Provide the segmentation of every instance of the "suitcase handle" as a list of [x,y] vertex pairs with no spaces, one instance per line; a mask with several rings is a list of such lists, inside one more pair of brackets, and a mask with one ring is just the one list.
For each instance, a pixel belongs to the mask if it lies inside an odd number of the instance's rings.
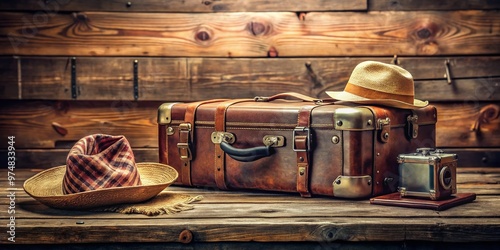
[[224,141],[220,143],[220,148],[232,158],[238,161],[244,162],[248,162],[257,160],[264,157],[270,156],[272,153],[271,146],[260,146],[252,148],[241,149],[233,147],[228,143]]
[[294,92],[283,92],[285,93],[281,93],[268,97],[258,96],[254,98],[255,101],[260,102],[267,102],[275,100],[280,99],[292,98],[308,102],[314,102],[321,101],[321,99],[315,98],[309,96]]

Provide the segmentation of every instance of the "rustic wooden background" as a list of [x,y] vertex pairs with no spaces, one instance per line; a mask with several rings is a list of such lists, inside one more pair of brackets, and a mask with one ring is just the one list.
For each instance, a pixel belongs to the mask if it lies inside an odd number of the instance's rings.
[[103,0],[0,0],[0,134],[3,139],[0,157],[2,165],[7,165],[7,136],[15,136],[17,167],[45,168],[64,163],[69,148],[79,138],[92,133],[124,134],[131,142],[138,161],[158,161],[156,111],[161,103],[169,101],[190,101],[213,98],[233,98],[271,95],[279,92],[293,91],[325,98],[324,90],[342,90],[354,66],[367,59],[393,63],[403,66],[415,76],[417,98],[428,100],[438,108],[437,146],[459,154],[461,166],[500,166],[500,1],[482,0],[469,1],[401,0],[290,0],[286,1],[242,0],[143,0],[139,1]]

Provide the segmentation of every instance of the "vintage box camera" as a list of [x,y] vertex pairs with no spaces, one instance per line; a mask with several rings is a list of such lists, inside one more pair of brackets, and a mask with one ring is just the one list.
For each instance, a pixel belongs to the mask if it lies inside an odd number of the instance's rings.
[[445,154],[442,150],[429,148],[418,148],[416,153],[408,154],[400,154],[398,157],[400,181],[399,182],[399,190],[401,197],[409,196],[426,197],[432,200],[439,200],[450,196],[456,193],[456,170],[458,158],[456,154]]

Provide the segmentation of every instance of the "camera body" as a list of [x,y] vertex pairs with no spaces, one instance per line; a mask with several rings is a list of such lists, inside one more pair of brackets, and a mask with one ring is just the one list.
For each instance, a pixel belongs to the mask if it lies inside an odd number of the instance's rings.
[[416,197],[425,197],[434,200],[440,200],[449,197],[456,192],[456,171],[458,159],[457,155],[444,153],[442,150],[429,148],[418,148],[416,153],[406,154],[400,154],[397,159],[399,164],[399,190],[401,197],[411,196]]

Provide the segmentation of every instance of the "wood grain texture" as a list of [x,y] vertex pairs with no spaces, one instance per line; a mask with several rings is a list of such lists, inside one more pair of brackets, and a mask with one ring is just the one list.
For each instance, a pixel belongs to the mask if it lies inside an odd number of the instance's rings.
[[[500,145],[500,120],[498,117],[490,120],[490,122],[482,124],[477,131],[471,131],[471,127],[479,118],[479,113],[481,109],[489,104],[466,99],[464,102],[454,103],[435,103],[438,115],[437,121],[436,142],[436,146],[444,148],[477,147],[493,147],[498,148]],[[497,106],[499,104],[492,104]]]
[[[133,147],[157,147],[157,130],[156,120],[157,108],[162,103],[146,102],[118,101],[94,102],[66,102],[62,101],[56,102],[23,102],[19,101],[9,102],[4,101],[0,109],[0,135],[4,138],[11,135],[16,137],[16,148],[68,148],[81,138],[89,134],[100,133],[115,135],[120,134],[125,135]],[[55,121],[69,132],[65,135],[59,134],[52,125]]]
[[415,84],[415,98],[433,101],[452,101],[468,103],[476,103],[482,101],[500,101],[500,77],[483,77],[485,78],[461,79],[453,79],[450,85],[444,80],[437,80],[417,81]]
[[[143,215],[129,215],[83,211],[68,211],[49,208],[41,204],[23,192],[21,188],[16,189],[16,241],[26,244],[106,243],[129,242],[179,242],[179,234],[186,229],[192,232],[194,242],[317,242],[326,246],[339,241],[359,242],[378,241],[391,242],[414,241],[437,242],[497,242],[500,228],[499,188],[492,195],[478,195],[476,201],[440,212],[429,210],[371,205],[367,200],[353,200],[322,198],[302,198],[296,195],[250,192],[230,192],[202,189],[175,187],[169,187],[166,192],[201,194],[206,198],[194,205],[194,209],[176,214],[151,218]],[[40,170],[21,169],[16,172],[20,183]],[[500,182],[497,168],[481,168],[496,183]],[[479,180],[479,178],[466,178],[478,170],[467,168],[458,173],[466,179]],[[3,183],[2,184],[0,204],[5,205],[9,203]],[[5,219],[9,218],[8,212],[4,209],[0,214],[0,218]],[[482,182],[474,183],[477,187],[486,187]],[[0,174],[6,175],[6,170],[1,170]],[[81,220],[83,224],[75,224]]]
[[[77,95],[76,99],[81,100],[134,100],[133,81],[133,64],[136,59],[138,63],[139,100],[165,100],[174,96],[181,99],[187,99],[189,88],[186,69],[186,59],[142,58],[98,58],[85,57],[76,59],[76,71]],[[22,99],[35,99],[68,100],[73,99],[71,93],[71,72],[70,57],[23,58],[21,59],[23,67],[21,77],[23,93]]]
[[20,80],[18,76],[19,70],[18,65],[19,67],[18,59],[14,57],[0,57],[0,99],[18,99],[22,96],[19,90],[19,82]]
[[499,26],[500,18],[497,11],[474,11],[418,12],[370,12],[366,13],[354,12],[310,12],[299,19],[295,13],[285,12],[251,12],[196,14],[189,14],[94,12],[60,13],[39,17],[35,14],[18,12],[0,12],[0,55],[63,55],[86,56],[191,56],[214,57],[244,57],[349,56],[438,55],[497,54],[500,50]]
[[324,11],[367,10],[367,0],[337,0],[333,1],[323,0],[312,0],[304,1],[298,0],[276,1],[254,0],[250,1],[238,0],[207,0],[203,1],[197,0],[170,1],[160,0],[151,0],[131,1],[119,0],[111,1],[89,0],[66,0],[46,1],[14,0],[7,1],[5,0],[0,2],[0,10],[31,11],[57,12],[62,11],[97,11],[130,12],[189,12],[193,13],[202,12],[245,12],[292,11]]
[[[297,242],[312,241],[316,242],[355,241],[387,241],[388,237],[392,241],[417,240],[455,242],[482,241],[495,241],[498,236],[496,232],[500,227],[498,219],[494,218],[484,219],[456,219],[436,220],[432,221],[428,219],[377,219],[337,218],[333,220],[326,219],[305,221],[301,218],[269,219],[241,219],[202,221],[179,219],[164,219],[146,220],[142,217],[133,219],[106,219],[106,215],[96,218],[84,219],[85,226],[75,225],[75,219],[59,219],[57,227],[46,219],[28,219],[29,225],[16,227],[20,236],[15,239],[25,243],[59,244],[64,243],[100,243],[123,242],[179,242],[179,234],[186,228],[193,232],[194,241],[201,242]],[[61,228],[66,229],[61,233]]]
[[[162,101],[166,100],[189,101],[216,98],[245,98],[261,95],[271,95],[282,92],[293,91],[323,98],[327,97],[324,90],[343,90],[354,67],[362,61],[373,60],[389,63],[394,59],[389,57],[331,58],[270,58],[266,59],[180,58],[116,57],[78,57],[76,60],[78,93],[77,100],[134,100],[132,82],[133,75],[132,64],[134,60],[138,60],[139,100],[149,100]],[[471,100],[478,101],[500,100],[499,78],[500,56],[472,56],[439,58],[427,57],[397,57],[397,63],[411,72],[416,82],[416,94],[418,98],[434,101],[450,100],[461,101]],[[22,87],[22,99],[72,100],[70,88],[71,79],[69,57],[20,57],[22,70],[20,79],[7,79],[9,86],[19,81]],[[445,75],[445,60],[449,60],[449,67],[452,83],[448,85]],[[12,99],[17,96],[5,92],[1,98]],[[8,57],[0,57],[8,61]]]
[[390,1],[382,0],[369,0],[368,3],[370,11],[404,11],[427,10],[440,10],[444,11],[455,10],[469,10],[474,9],[479,10],[496,9],[500,9],[500,1],[482,0],[474,0],[464,1],[458,0],[446,1],[424,0],[415,1],[413,0],[394,0]]
[[454,153],[459,156],[458,166],[461,167],[471,166],[486,167],[496,167],[500,166],[500,151],[497,144],[497,148],[443,148],[444,152]]

